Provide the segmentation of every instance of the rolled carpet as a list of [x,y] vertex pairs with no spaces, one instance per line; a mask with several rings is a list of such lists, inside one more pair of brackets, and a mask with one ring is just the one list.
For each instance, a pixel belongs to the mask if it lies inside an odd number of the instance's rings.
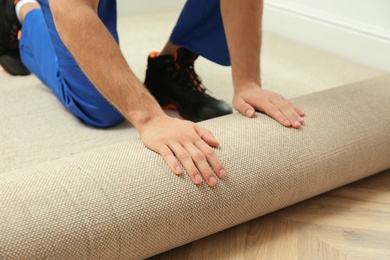
[[228,176],[213,188],[203,185],[195,186],[186,174],[179,177],[173,174],[160,156],[149,150],[137,139],[27,168],[0,174],[0,259],[139,259],[148,257],[209,235],[390,168],[390,74],[380,77],[297,98],[293,101],[306,112],[305,125],[299,130],[284,127],[261,113],[251,120],[235,114],[200,123],[211,131],[222,145],[215,150],[225,166]]

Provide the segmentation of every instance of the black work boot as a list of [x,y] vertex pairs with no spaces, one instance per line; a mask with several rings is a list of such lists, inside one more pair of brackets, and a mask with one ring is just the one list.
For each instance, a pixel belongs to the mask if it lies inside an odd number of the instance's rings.
[[186,49],[181,47],[177,51],[175,58],[171,55],[166,55],[158,56],[158,53],[152,53],[149,55],[145,81],[146,86],[159,103],[163,109],[174,109],[178,111],[181,117],[196,122],[213,118],[233,113],[232,109],[228,104],[223,101],[215,99],[206,93],[206,89],[202,84],[201,80],[194,70],[194,62],[198,56]]
[[18,50],[16,51],[10,51],[2,53],[0,52],[0,64],[6,72],[10,74],[15,76],[17,75],[22,76],[29,75],[30,71],[24,66],[20,58],[20,55]]
[[0,64],[9,74],[14,75],[26,75],[31,74],[26,68],[21,61],[19,51],[19,39],[18,34],[21,29],[21,25],[16,15],[15,6],[18,0],[0,0]]

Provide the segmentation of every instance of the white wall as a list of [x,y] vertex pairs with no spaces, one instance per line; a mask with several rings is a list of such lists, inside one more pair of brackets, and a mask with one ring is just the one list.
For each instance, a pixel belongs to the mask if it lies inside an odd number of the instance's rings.
[[[355,61],[370,66],[385,70],[390,72],[390,0],[269,0],[265,0],[263,26],[265,30],[279,35],[335,54]],[[118,0],[118,15],[125,15],[137,13],[170,10],[179,10],[184,4],[186,0]]]
[[370,66],[390,71],[390,1],[386,0],[330,0],[326,1],[312,0],[265,0],[264,19],[264,30],[313,46]]

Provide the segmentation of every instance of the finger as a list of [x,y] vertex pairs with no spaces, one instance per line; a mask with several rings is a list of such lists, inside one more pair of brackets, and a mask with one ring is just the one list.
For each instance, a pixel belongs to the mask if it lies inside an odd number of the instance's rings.
[[299,128],[301,127],[301,123],[299,122],[301,119],[300,115],[296,112],[291,103],[286,100],[279,100],[274,102],[275,105],[286,118],[290,121],[291,125],[295,128]]
[[291,101],[287,100],[284,100],[289,103],[291,107],[295,110],[295,112],[299,115],[297,119],[301,124],[304,122],[304,119],[301,117],[305,116],[305,113],[298,107],[294,105]]
[[287,101],[290,105],[290,111],[294,114],[295,120],[297,120],[299,123],[300,124],[299,127],[304,123],[304,119],[301,117],[305,115],[304,114],[302,110],[301,110],[289,101]]
[[162,146],[158,152],[163,158],[168,165],[174,173],[178,175],[182,174],[182,170],[176,158],[168,146],[164,145],[165,146]]
[[[184,147],[188,152],[191,156],[193,161],[203,177],[206,181],[209,186],[215,186],[216,184],[216,179],[206,159],[206,158],[205,154],[194,145],[192,144],[191,144]],[[201,138],[200,141],[202,141]]]
[[234,107],[243,115],[247,117],[252,118],[255,114],[255,109],[241,98],[238,98],[234,100]]
[[299,116],[297,118],[298,122],[302,125],[304,122],[304,118],[300,115],[302,114],[298,112],[294,106],[293,105],[294,110],[298,113]]
[[291,126],[291,122],[287,119],[275,105],[270,102],[266,102],[268,103],[264,106],[262,107],[257,107],[258,110],[262,111],[268,115],[269,116],[273,118],[277,121],[284,126],[289,127]]
[[199,150],[203,152],[206,157],[206,159],[208,163],[217,175],[218,177],[223,178],[226,176],[226,172],[222,164],[222,163],[217,156],[214,150],[214,149],[209,146],[204,142],[201,140],[199,140],[195,145],[197,146]]
[[[291,102],[291,104],[296,112],[302,117],[305,116],[305,112],[304,112],[299,108],[293,104]],[[302,120],[303,122],[303,119]]]
[[212,146],[215,147],[219,146],[219,143],[214,137],[210,131],[197,125],[195,125],[195,129],[198,134],[202,140],[204,140],[207,144]]
[[195,184],[199,184],[203,183],[201,175],[193,160],[191,155],[190,154],[184,147],[179,144],[176,144],[171,147],[170,147],[174,154],[175,154],[177,158],[183,166],[187,173]]

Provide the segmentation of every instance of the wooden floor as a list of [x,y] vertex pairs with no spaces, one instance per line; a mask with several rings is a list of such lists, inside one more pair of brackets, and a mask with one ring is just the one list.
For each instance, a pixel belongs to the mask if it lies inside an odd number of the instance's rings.
[[357,259],[361,260],[376,259],[390,259],[390,170],[360,181],[262,217],[194,242],[150,258],[154,259],[264,259],[300,259],[316,260],[321,259]]

